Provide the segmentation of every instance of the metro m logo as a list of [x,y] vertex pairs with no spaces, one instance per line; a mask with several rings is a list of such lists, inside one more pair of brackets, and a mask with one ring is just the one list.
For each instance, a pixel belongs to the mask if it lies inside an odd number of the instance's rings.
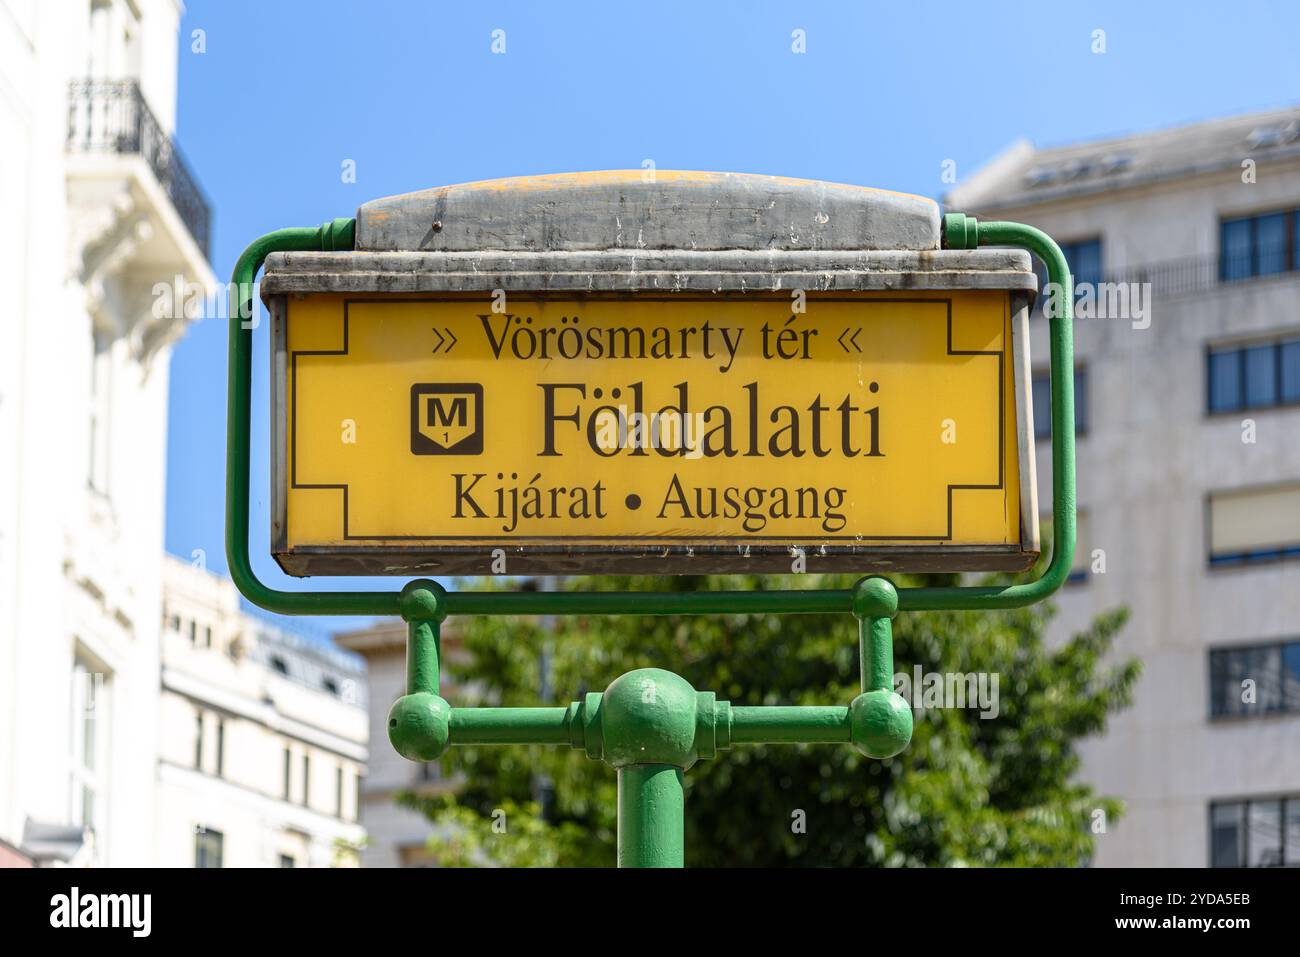
[[418,455],[449,454],[476,455],[483,453],[483,386],[476,383],[451,383],[447,384],[417,383],[411,387],[411,453]]

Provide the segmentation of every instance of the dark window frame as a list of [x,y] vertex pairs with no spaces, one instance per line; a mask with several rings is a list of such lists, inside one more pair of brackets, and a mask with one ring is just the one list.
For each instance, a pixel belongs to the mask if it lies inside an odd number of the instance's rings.
[[[211,868],[218,869],[224,867],[224,832],[208,828],[198,828],[195,833],[195,868]],[[215,855],[215,863],[205,863],[211,855]],[[215,852],[210,841],[215,837]]]
[[[1090,420],[1090,404],[1091,388],[1088,362],[1077,362],[1074,369],[1075,439],[1089,435]],[[1033,396],[1039,394],[1038,386],[1040,382],[1045,384],[1048,397],[1047,402],[1048,414],[1045,421],[1041,421],[1035,410],[1034,425],[1034,437],[1036,441],[1042,440],[1050,442],[1052,425],[1050,395],[1050,369],[1031,372],[1031,404]]]
[[[1244,798],[1211,800],[1207,806],[1207,865],[1211,868],[1276,866],[1281,867],[1300,867],[1300,847],[1288,850],[1288,812],[1291,804],[1300,804],[1300,794],[1288,793],[1279,795],[1264,794]],[[1279,803],[1279,845],[1280,859],[1277,865],[1252,865],[1250,851],[1250,806],[1269,803]],[[1240,862],[1232,864],[1216,864],[1214,856],[1214,814],[1218,808],[1240,808],[1243,827],[1240,836]]]
[[[1300,343],[1300,333],[1293,331],[1264,338],[1217,345],[1207,343],[1204,356],[1204,407],[1206,416],[1212,418],[1300,407],[1300,398],[1288,400],[1284,398],[1284,347],[1296,343]],[[1273,379],[1273,399],[1267,403],[1254,405],[1248,404],[1247,354],[1251,349],[1268,348],[1272,350]],[[1231,405],[1217,408],[1213,405],[1214,388],[1213,357],[1226,355],[1235,357],[1237,381],[1236,397]]]
[[224,777],[225,728],[226,723],[224,718],[218,717],[217,721],[216,740],[216,754],[215,773],[217,777]]
[[[1233,283],[1270,276],[1280,276],[1300,269],[1300,252],[1297,248],[1297,234],[1300,230],[1300,207],[1285,207],[1248,214],[1220,217],[1219,224],[1218,274],[1220,283]],[[1281,215],[1286,223],[1286,242],[1282,269],[1265,272],[1261,272],[1261,247],[1259,241],[1259,221]],[[1228,229],[1243,223],[1249,224],[1249,261],[1246,274],[1234,276],[1228,266],[1226,237]]]
[[[1288,700],[1286,681],[1286,650],[1293,647],[1300,650],[1300,637],[1290,637],[1271,640],[1212,646],[1207,649],[1207,717],[1214,724],[1300,714],[1300,692],[1293,703]],[[1274,652],[1278,656],[1279,694],[1279,704],[1275,707],[1261,708],[1256,711],[1230,711],[1216,712],[1215,707],[1219,682],[1216,678],[1215,667],[1216,656],[1253,653]]]
[[[1105,281],[1105,247],[1104,234],[1098,233],[1082,238],[1056,242],[1066,260],[1075,283],[1074,302],[1078,301],[1080,294],[1078,287],[1079,281],[1097,284]],[[1080,250],[1091,245],[1097,246],[1097,275],[1080,277],[1075,270],[1075,264]],[[1034,270],[1039,280],[1039,294],[1036,299],[1032,315],[1042,317],[1045,313],[1046,287],[1047,277],[1045,264],[1035,257],[1036,266]]]

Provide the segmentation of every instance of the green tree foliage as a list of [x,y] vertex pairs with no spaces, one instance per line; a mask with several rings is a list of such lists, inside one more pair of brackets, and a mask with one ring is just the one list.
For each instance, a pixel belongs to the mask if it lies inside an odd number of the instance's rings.
[[[1135,660],[1109,664],[1104,660],[1127,612],[1108,612],[1058,649],[1044,646],[1044,632],[1051,606],[996,613],[902,612],[895,621],[895,672],[983,673],[998,678],[998,717],[982,720],[977,707],[917,711],[911,747],[888,762],[866,759],[849,746],[738,746],[687,772],[686,854],[688,866],[916,866],[961,865],[1076,866],[1089,860],[1099,822],[1116,821],[1122,807],[1076,779],[1078,740],[1103,730],[1109,715],[1127,704],[1140,667]],[[560,618],[546,625],[533,619],[471,618],[453,622],[469,654],[451,677],[461,689],[453,705],[526,705],[568,703],[633,668],[655,666],[677,671],[695,686],[738,704],[847,704],[860,690],[855,620],[849,615]],[[455,797],[403,800],[427,813],[440,828],[431,850],[446,864],[611,865],[615,856],[615,773],[579,752],[554,747],[451,748],[444,771],[460,783]],[[764,577],[658,579],[610,577],[582,580],[581,586],[623,590],[844,587],[846,579],[802,575],[796,580]],[[541,649],[546,648],[552,699],[539,702]],[[555,789],[543,820],[535,801],[544,780]]]

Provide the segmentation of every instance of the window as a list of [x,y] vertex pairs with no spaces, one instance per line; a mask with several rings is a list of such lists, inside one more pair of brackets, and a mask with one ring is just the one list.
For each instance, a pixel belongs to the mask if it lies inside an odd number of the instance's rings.
[[1220,258],[1219,269],[1221,280],[1226,282],[1279,273],[1300,268],[1300,251],[1296,244],[1297,222],[1300,218],[1300,210],[1289,210],[1223,220],[1221,224]]
[[205,828],[200,826],[196,832],[195,868],[221,868],[223,864],[223,836],[221,832]]
[[337,696],[339,693],[339,686],[337,681],[334,678],[328,677],[323,678],[323,687],[329,694]]
[[1100,237],[1082,241],[1063,243],[1061,247],[1077,286],[1086,283],[1094,286],[1102,282],[1102,246]]
[[343,808],[344,782],[344,770],[342,766],[336,767],[335,782],[335,794],[336,816],[341,819],[344,817]]
[[218,777],[224,776],[224,753],[225,731],[225,721],[219,718],[217,724],[216,747],[216,768],[215,772]]
[[193,619],[191,619],[188,624],[188,636],[190,644],[196,646],[197,644],[197,622]]
[[205,647],[210,649],[213,645],[213,630],[211,626],[205,626],[204,630],[205,642]]
[[1232,412],[1300,403],[1300,336],[1259,343],[1211,348],[1207,358],[1207,400],[1209,413]]
[[105,674],[95,669],[86,658],[79,656],[74,659],[71,702],[72,706],[71,818],[75,823],[91,828],[99,839],[103,839],[104,798],[106,791],[106,751],[108,703]]
[[202,770],[203,764],[204,720],[204,716],[201,711],[196,714],[196,733],[195,744],[194,765],[196,769]]
[[284,675],[288,675],[288,669],[286,661],[282,657],[276,656],[271,658],[271,664],[274,670],[278,673]]
[[1210,566],[1224,566],[1289,558],[1300,556],[1300,484],[1287,485],[1211,493],[1208,502],[1209,514],[1208,545]]
[[[1099,237],[1086,240],[1059,243],[1074,280],[1076,303],[1081,293],[1082,287],[1086,284],[1095,288],[1103,281],[1102,260],[1102,242]],[[1047,277],[1044,265],[1035,258],[1034,268],[1039,280],[1040,294],[1035,305],[1035,313],[1042,314],[1045,307]]]
[[288,747],[285,747],[283,757],[283,799],[287,802],[290,798],[292,752]]
[[[1050,440],[1052,428],[1051,410],[1050,373],[1046,370],[1033,374],[1031,388],[1035,439]],[[1075,368],[1074,379],[1075,430],[1076,435],[1086,434],[1088,427],[1088,376],[1086,367],[1080,366]]]
[[1210,863],[1212,867],[1259,867],[1300,866],[1300,796],[1211,803],[1210,808]]
[[310,780],[310,756],[304,752],[302,760],[302,773],[303,777],[302,796],[302,804],[304,807],[309,806],[310,796],[309,790]]
[[1284,712],[1300,712],[1300,639],[1291,641],[1210,650],[1210,713],[1212,718],[1251,715],[1263,715]]
[[296,861],[293,856],[285,854],[279,854],[279,868],[296,868]]

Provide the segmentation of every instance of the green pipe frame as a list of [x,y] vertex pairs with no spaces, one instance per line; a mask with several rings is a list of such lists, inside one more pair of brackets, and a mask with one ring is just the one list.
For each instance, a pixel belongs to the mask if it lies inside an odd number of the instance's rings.
[[[399,593],[375,591],[286,591],[268,587],[253,571],[249,550],[249,488],[253,293],[255,280],[268,254],[279,251],[340,251],[354,248],[355,220],[339,218],[318,228],[286,228],[261,236],[245,249],[234,268],[229,327],[226,548],[230,574],[243,595],[256,606],[285,615],[399,615]],[[1067,581],[1074,555],[1076,535],[1075,457],[1072,311],[1073,283],[1063,252],[1049,236],[1032,226],[1007,222],[980,223],[962,213],[948,213],[944,218],[945,247],[1016,246],[1036,254],[1047,266],[1049,281],[1061,289],[1060,307],[1050,317],[1050,385],[1053,445],[1053,546],[1049,565],[1035,581],[1004,586],[967,586],[899,589],[899,610],[988,610],[1024,607],[1050,596]],[[445,615],[694,615],[748,613],[798,614],[853,611],[854,589],[825,589],[672,593],[646,592],[523,592],[439,591],[439,611]]]
[[[587,592],[449,592],[434,580],[412,580],[399,592],[285,591],[268,588],[253,572],[249,551],[250,422],[253,284],[266,256],[275,251],[352,249],[355,221],[341,218],[318,228],[283,229],[259,238],[244,251],[235,268],[229,331],[226,545],[231,576],[247,599],[268,610],[285,614],[400,615],[408,624],[406,693],[393,704],[388,717],[388,735],[397,752],[414,761],[437,761],[451,745],[566,745],[612,766],[618,773],[618,864],[633,867],[675,867],[683,864],[683,774],[691,765],[738,744],[848,743],[870,758],[885,759],[901,752],[911,740],[913,721],[909,704],[893,690],[892,620],[900,610],[953,609],[987,610],[1027,606],[1054,593],[1068,577],[1076,542],[1071,275],[1060,248],[1044,233],[1019,223],[979,223],[957,212],[944,217],[945,246],[970,249],[980,245],[1015,245],[1037,254],[1047,264],[1049,280],[1061,289],[1060,309],[1050,316],[1054,540],[1050,563],[1038,580],[1004,587],[897,588],[885,578],[866,577],[847,589],[673,593]],[[453,708],[440,695],[442,622],[451,614],[473,615],[812,613],[849,611],[858,619],[862,692],[847,706],[733,707],[710,692],[697,692],[683,677],[657,668],[639,669],[616,678],[607,689],[564,707]]]
[[388,713],[388,736],[396,751],[414,762],[438,761],[452,745],[565,745],[613,767],[618,775],[618,865],[629,867],[680,867],[684,861],[684,773],[698,760],[711,758],[737,744],[848,743],[870,758],[884,759],[900,753],[910,741],[914,725],[910,705],[892,689],[892,620],[898,610],[898,593],[885,578],[866,578],[853,588],[854,613],[858,617],[862,659],[861,692],[849,706],[733,706],[710,692],[697,692],[682,676],[656,668],[638,669],[616,678],[603,693],[590,693],[565,707],[498,707],[454,708],[440,696],[439,662],[444,590],[430,579],[409,582],[399,595],[400,612],[408,624],[406,693],[396,700]]

